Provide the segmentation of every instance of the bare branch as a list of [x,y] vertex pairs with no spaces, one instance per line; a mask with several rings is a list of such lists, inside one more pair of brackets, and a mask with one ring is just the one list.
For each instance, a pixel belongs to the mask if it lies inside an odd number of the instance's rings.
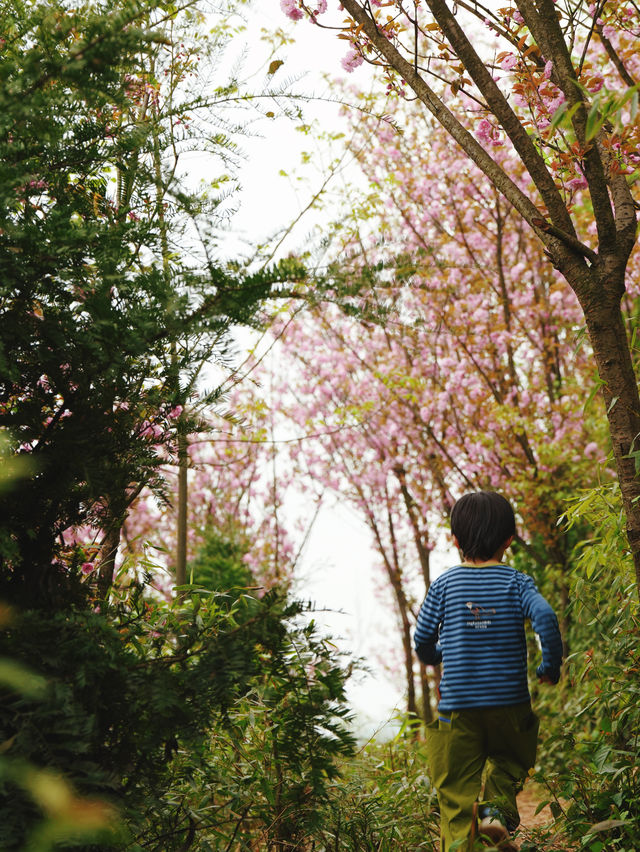
[[[443,102],[390,41],[378,29],[374,21],[356,0],[344,0],[343,6],[365,33],[373,45],[402,76],[427,108],[501,193],[530,225],[551,253],[561,248],[558,241],[582,257],[592,260],[596,257],[591,249],[579,241],[560,195],[554,185],[554,190],[561,202],[564,210],[562,221],[568,221],[568,232],[555,224],[550,226],[544,215],[524,192],[517,186],[446,106]],[[542,162],[548,180],[552,180],[536,150],[535,157]],[[522,133],[527,134],[521,126]]]

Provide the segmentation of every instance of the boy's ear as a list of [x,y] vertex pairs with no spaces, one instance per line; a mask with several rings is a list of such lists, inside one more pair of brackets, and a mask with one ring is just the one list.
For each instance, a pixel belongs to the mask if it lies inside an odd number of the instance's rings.
[[514,539],[514,535],[511,535],[507,540],[504,546],[505,551],[512,543]]
[[454,546],[459,550],[460,550],[460,546],[458,541],[455,535],[453,535],[451,536]]

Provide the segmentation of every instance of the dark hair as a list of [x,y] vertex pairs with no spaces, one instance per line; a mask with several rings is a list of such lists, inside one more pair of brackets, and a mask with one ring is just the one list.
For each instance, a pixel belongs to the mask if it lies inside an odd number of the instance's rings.
[[454,504],[451,514],[451,530],[457,541],[464,557],[476,561],[484,561],[490,559],[509,538],[515,534],[515,516],[510,503],[499,493],[483,491],[464,495]]

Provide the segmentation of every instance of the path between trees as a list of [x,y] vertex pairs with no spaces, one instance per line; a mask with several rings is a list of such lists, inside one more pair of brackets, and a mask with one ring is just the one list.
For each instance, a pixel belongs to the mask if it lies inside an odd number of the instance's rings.
[[545,806],[537,815],[536,811],[541,801],[541,797],[539,793],[533,785],[527,784],[518,797],[518,805],[521,821],[521,827],[526,830],[548,826],[554,822],[553,816],[550,810],[549,806]]
[[524,849],[535,849],[539,852],[551,852],[551,850],[566,850],[570,848],[562,837],[548,804],[537,813],[535,813],[544,797],[543,792],[536,788],[535,784],[527,784],[518,797],[518,805],[521,821],[517,839],[520,846]]

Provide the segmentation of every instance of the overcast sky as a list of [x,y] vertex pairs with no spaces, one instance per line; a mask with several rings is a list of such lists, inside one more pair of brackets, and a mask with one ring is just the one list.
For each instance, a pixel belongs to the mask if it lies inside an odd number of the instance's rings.
[[[368,530],[353,511],[329,501],[319,514],[300,563],[296,592],[300,597],[315,601],[319,609],[316,620],[335,637],[340,648],[356,657],[363,657],[373,673],[354,677],[349,692],[362,731],[369,735],[394,716],[395,708],[404,709],[404,683],[402,670],[395,677],[384,669],[392,656],[401,664],[400,642],[390,595],[380,591],[384,585]],[[295,181],[294,172],[298,169],[302,152],[315,150],[313,140],[297,131],[294,123],[282,119],[275,121],[265,120],[255,127],[256,136],[241,143],[247,154],[241,173],[243,188],[240,208],[232,223],[237,234],[251,243],[265,240],[280,227],[286,227],[308,204],[312,191],[320,187],[321,175],[318,170],[308,170],[310,183]],[[324,126],[340,128],[339,106],[322,100],[332,96],[331,86],[322,76],[328,71],[335,77],[349,77],[349,81],[367,86],[370,72],[365,66],[347,76],[340,66],[340,59],[347,51],[347,43],[303,21],[291,26],[280,11],[278,0],[262,0],[256,7],[248,39],[256,38],[261,27],[290,27],[297,40],[296,44],[283,49],[276,57],[285,61],[279,72],[285,78],[297,78],[293,90],[320,98],[305,105],[307,120],[316,120]],[[298,224],[284,245],[284,251],[294,251],[304,245],[305,235],[323,219],[320,215],[309,214]],[[449,557],[441,555],[435,562],[445,565]],[[390,654],[389,645],[395,639],[396,651]],[[254,61],[261,48],[256,44]],[[282,177],[280,170],[288,172],[289,177]],[[321,162],[322,152],[314,155]],[[350,175],[357,180],[355,168]]]

